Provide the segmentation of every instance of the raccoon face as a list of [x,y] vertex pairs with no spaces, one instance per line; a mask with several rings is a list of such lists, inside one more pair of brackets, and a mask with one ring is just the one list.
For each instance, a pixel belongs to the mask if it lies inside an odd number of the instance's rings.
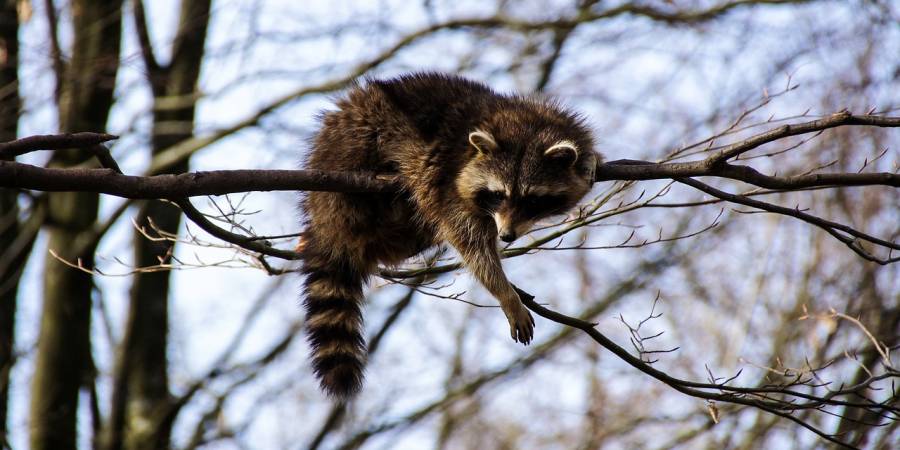
[[473,212],[493,217],[499,238],[505,242],[512,242],[530,230],[536,221],[550,216],[562,214],[570,210],[590,189],[596,160],[589,134],[565,133],[566,130],[548,129],[525,133],[523,129],[510,135],[478,129],[469,133],[469,144],[477,154],[463,169],[457,181],[457,188],[461,196],[470,201]]

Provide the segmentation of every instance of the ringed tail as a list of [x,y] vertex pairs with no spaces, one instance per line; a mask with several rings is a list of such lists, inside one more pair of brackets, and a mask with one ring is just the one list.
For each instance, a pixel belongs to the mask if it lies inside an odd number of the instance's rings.
[[307,336],[311,349],[312,368],[324,392],[330,396],[345,401],[359,392],[363,381],[367,350],[363,334],[363,319],[362,315],[363,287],[367,275],[353,265],[349,257],[317,252],[306,243],[302,272],[306,274],[304,285],[304,305],[306,312],[306,324]]

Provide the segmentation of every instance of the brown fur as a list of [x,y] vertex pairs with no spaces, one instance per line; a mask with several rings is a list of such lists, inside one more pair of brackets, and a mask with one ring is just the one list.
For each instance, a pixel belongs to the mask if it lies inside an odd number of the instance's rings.
[[305,167],[319,170],[399,172],[404,190],[398,194],[358,194],[310,192],[302,203],[307,216],[304,244],[305,300],[314,369],[326,393],[343,398],[353,395],[361,386],[366,351],[362,334],[362,287],[379,264],[395,264],[443,241],[453,245],[475,277],[497,298],[509,321],[512,338],[527,345],[532,339],[534,322],[503,273],[496,243],[498,233],[508,242],[525,233],[536,220],[569,210],[591,188],[593,169],[597,161],[590,132],[578,116],[549,101],[497,94],[482,84],[446,74],[421,73],[388,80],[371,80],[351,87],[344,98],[337,102],[338,111],[326,112]]

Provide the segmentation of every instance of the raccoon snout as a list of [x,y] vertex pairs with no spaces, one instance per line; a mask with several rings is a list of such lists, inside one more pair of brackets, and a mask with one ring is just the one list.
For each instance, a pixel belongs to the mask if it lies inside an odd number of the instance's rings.
[[498,232],[499,238],[503,241],[509,243],[513,242],[518,236],[514,226],[510,222],[506,216],[495,212],[494,217]]
[[515,233],[509,230],[505,230],[507,231],[502,231],[499,237],[503,241],[509,243],[511,243],[516,240],[517,237]]

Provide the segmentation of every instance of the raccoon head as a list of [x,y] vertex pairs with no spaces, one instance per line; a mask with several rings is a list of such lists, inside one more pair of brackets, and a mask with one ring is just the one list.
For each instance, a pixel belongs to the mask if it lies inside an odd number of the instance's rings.
[[591,188],[598,155],[593,152],[593,142],[589,131],[577,117],[542,105],[537,111],[525,109],[526,114],[505,113],[473,130],[468,134],[468,143],[473,156],[463,168],[456,182],[457,191],[468,201],[473,212],[489,216],[494,220],[499,238],[506,242],[512,242],[529,231],[536,221],[550,216],[562,214],[571,209]]

